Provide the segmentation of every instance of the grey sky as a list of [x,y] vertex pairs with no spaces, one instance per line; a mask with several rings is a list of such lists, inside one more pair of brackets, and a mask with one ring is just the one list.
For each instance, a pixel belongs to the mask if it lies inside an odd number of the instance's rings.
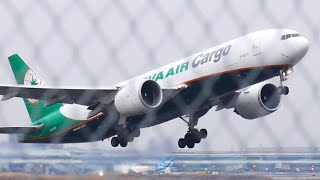
[[[16,52],[23,56],[29,63],[50,85],[73,86],[108,86],[200,51],[254,31],[272,28],[287,28],[296,30],[310,40],[310,50],[302,62],[295,68],[295,72],[285,84],[290,86],[293,90],[290,96],[284,98],[281,110],[265,118],[254,121],[248,121],[241,118],[230,110],[225,110],[218,112],[212,110],[200,120],[199,127],[208,129],[209,137],[196,147],[197,150],[234,150],[244,147],[262,147],[281,146],[285,147],[310,146],[320,146],[318,126],[320,114],[318,101],[320,100],[319,87],[317,81],[320,77],[318,58],[320,41],[319,36],[319,0],[302,1],[296,0],[270,0],[266,1],[248,0],[238,1],[234,0],[166,1],[131,0],[105,1],[92,0],[82,1],[31,0],[21,1],[0,0],[0,7],[0,71],[1,83],[15,83],[6,57]],[[142,130],[141,137],[137,139],[124,150],[133,150],[156,149],[162,151],[178,150],[177,145],[178,139],[184,135],[188,127],[181,121],[176,119],[170,122],[155,127]],[[1,126],[29,125],[28,116],[20,99],[14,99],[0,103]],[[77,147],[114,149],[106,142],[80,145],[67,145]],[[0,140],[7,141],[7,135],[1,135]]]

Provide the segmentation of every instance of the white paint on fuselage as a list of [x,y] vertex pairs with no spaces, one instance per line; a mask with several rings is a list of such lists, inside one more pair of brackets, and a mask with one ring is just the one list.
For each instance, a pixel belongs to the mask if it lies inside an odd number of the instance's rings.
[[80,105],[74,104],[63,104],[65,105],[61,106],[59,110],[62,115],[70,119],[75,120],[82,121],[87,120],[88,114],[91,111],[87,109],[87,106]]
[[[120,83],[114,86],[121,87],[125,87],[128,83],[137,81],[153,75],[160,72],[168,72],[169,68],[176,67],[184,63],[189,62],[188,70],[181,72],[167,78],[157,81],[161,87],[174,87],[179,84],[192,80],[218,73],[245,68],[262,67],[272,65],[288,65],[293,66],[301,60],[308,50],[308,41],[303,37],[298,37],[286,40],[281,40],[281,36],[287,34],[294,34],[298,32],[289,30],[266,30],[253,33],[247,35],[198,53],[186,58],[180,60],[133,78],[127,81]],[[82,121],[87,120],[88,113],[91,111],[85,106],[73,104],[71,105],[66,104],[59,109],[62,115],[70,119]],[[192,61],[200,54],[206,54],[230,45],[232,46],[228,54],[224,56],[217,62],[210,61],[202,65],[198,65],[195,69],[192,65]],[[137,166],[133,167],[121,167],[122,171],[144,172],[153,169],[150,167]],[[260,39],[258,52],[254,48],[254,41]]]
[[[260,67],[272,65],[290,65],[294,66],[306,53],[306,48],[301,48],[298,46],[305,46],[306,39],[303,37],[298,37],[286,40],[281,40],[281,36],[287,34],[293,34],[297,33],[296,31],[283,29],[273,29],[269,30],[265,30],[252,33],[201,52],[154,70],[116,85],[119,87],[123,87],[130,82],[133,82],[151,76],[160,72],[164,72],[164,77],[166,72],[168,72],[170,68],[178,66],[189,61],[189,69],[164,79],[156,81],[163,87],[170,87],[192,80],[217,73],[233,70],[252,67]],[[192,64],[193,60],[200,54],[206,54],[229,45],[233,46],[227,56],[224,56],[217,62],[210,61],[193,69]],[[260,39],[259,47],[261,52],[258,56],[256,54],[253,48],[255,40]],[[284,50],[285,52],[291,56],[288,57],[282,56]],[[302,43],[304,45],[298,45]]]
[[[295,34],[298,32],[291,30],[278,30],[266,30],[255,32],[239,38],[230,41],[180,60],[169,64],[141,75],[120,83],[114,86],[122,87],[126,86],[126,84],[140,80],[158,73],[164,71],[164,77],[171,67],[175,68],[187,62],[189,62],[188,70],[183,71],[164,79],[156,81],[163,87],[173,87],[181,83],[214,74],[238,69],[254,67],[262,67],[272,65],[288,65],[293,66],[299,62],[304,56],[308,49],[307,40],[303,37],[297,37],[286,40],[281,40],[281,36],[287,34]],[[83,121],[88,119],[87,118],[89,111],[86,106],[72,104],[71,106],[66,104],[60,108],[60,112],[65,116],[71,119]],[[195,58],[201,54],[207,54],[230,45],[232,46],[229,52],[226,56],[222,56],[220,60],[217,62],[210,61],[195,68],[191,65]],[[259,53],[258,54],[254,42],[259,38],[258,49]]]

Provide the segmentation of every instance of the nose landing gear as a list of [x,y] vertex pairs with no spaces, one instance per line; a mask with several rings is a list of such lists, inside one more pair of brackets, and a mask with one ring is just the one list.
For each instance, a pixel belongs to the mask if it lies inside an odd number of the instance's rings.
[[287,76],[291,74],[293,72],[293,68],[288,68],[284,70],[281,70],[280,73],[280,87],[279,85],[278,90],[279,94],[284,95],[288,95],[290,91],[290,89],[286,86],[283,85],[283,82],[287,80]]

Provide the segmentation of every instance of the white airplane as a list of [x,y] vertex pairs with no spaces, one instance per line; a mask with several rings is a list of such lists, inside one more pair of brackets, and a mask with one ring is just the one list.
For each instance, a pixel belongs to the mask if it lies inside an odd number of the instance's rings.
[[[281,96],[289,94],[289,88],[281,84],[293,71],[293,67],[304,57],[310,45],[307,39],[294,30],[278,29],[273,29],[255,32],[222,44],[154,70],[129,80],[110,87],[97,89],[91,88],[71,88],[47,87],[43,80],[16,54],[8,58],[16,79],[19,85],[0,85],[0,92],[3,96],[2,100],[7,100],[14,97],[23,97],[32,122],[31,127],[0,127],[0,133],[9,133],[18,134],[18,141],[24,143],[76,143],[97,141],[112,137],[111,144],[115,147],[120,144],[123,148],[136,137],[140,136],[140,129],[160,124],[180,117],[186,122],[189,128],[184,138],[179,139],[178,146],[192,148],[203,139],[207,137],[207,129],[201,129],[200,131],[196,128],[199,118],[206,114],[212,107],[216,106],[216,110],[234,108],[236,113],[246,119],[256,119],[275,112],[281,104]],[[280,87],[263,81],[280,76]]]

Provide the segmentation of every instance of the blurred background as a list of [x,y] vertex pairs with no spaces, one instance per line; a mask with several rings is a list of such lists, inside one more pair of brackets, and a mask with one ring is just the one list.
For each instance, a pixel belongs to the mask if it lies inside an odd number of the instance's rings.
[[[319,103],[320,99],[318,79],[320,79],[320,73],[318,69],[320,52],[320,31],[319,0],[304,1],[300,0],[244,0],[240,1],[232,0],[203,0],[199,1],[191,0],[186,1],[112,0],[107,1],[93,0],[66,0],[62,1],[50,0],[27,0],[23,1],[15,0],[0,0],[0,84],[16,84],[8,62],[6,58],[14,53],[18,53],[41,75],[49,86],[109,86],[222,43],[258,30],[277,28],[293,29],[310,40],[310,49],[306,56],[295,69],[295,73],[289,76],[289,80],[284,83],[292,89],[291,94],[283,99],[282,107],[276,112],[264,118],[252,121],[248,121],[243,119],[231,110],[211,111],[199,121],[198,128],[208,128],[208,138],[195,147],[192,151],[233,150],[256,147],[320,147],[319,119],[320,115]],[[102,149],[106,151],[133,151],[154,153],[158,152],[165,153],[179,150],[177,143],[178,139],[184,136],[188,126],[178,118],[169,122],[151,128],[143,129],[139,138],[125,148],[112,148],[109,141],[75,145],[65,145],[65,147],[89,149]],[[21,99],[16,98],[0,103],[0,126],[21,126],[30,124],[29,118]],[[4,144],[14,143],[15,137],[0,134],[0,142]],[[273,80],[279,84],[278,79]]]

